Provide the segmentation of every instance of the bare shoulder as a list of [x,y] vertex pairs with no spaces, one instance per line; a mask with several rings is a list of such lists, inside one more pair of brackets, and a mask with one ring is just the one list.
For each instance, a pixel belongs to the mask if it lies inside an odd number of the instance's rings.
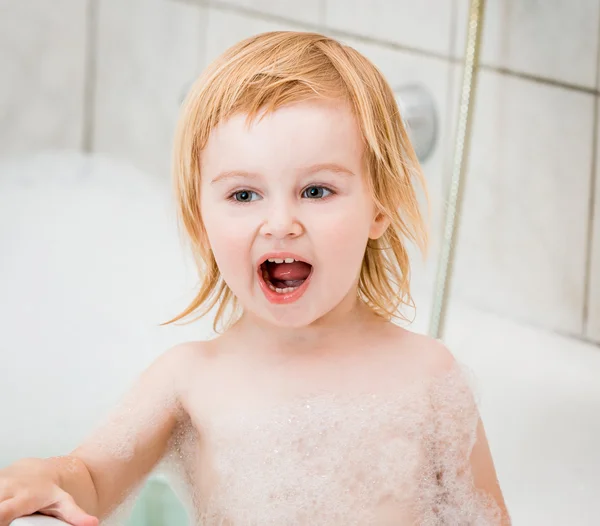
[[425,372],[432,376],[442,375],[453,369],[456,363],[456,359],[448,347],[442,341],[426,335],[419,335],[420,343],[420,350],[418,354]]
[[185,414],[193,419],[198,425],[212,410],[212,402],[215,398],[214,393],[219,390],[219,386],[223,385],[225,371],[222,362],[218,339],[202,341],[190,341],[181,343],[165,351],[157,361],[163,361],[170,372],[169,376],[177,394],[178,401]]
[[190,341],[177,344],[167,350],[156,359],[154,365],[161,368],[178,380],[182,381],[191,376],[197,377],[204,369],[214,351],[210,341]]
[[392,348],[404,351],[397,354],[404,360],[410,362],[412,366],[425,376],[432,377],[443,375],[453,369],[457,362],[453,354],[447,346],[441,341],[430,336],[414,332],[400,327],[396,326],[391,330]]
[[190,341],[177,344],[167,350],[159,356],[158,361],[163,361],[165,365],[179,367],[189,365],[201,355],[207,352],[208,342],[204,341]]

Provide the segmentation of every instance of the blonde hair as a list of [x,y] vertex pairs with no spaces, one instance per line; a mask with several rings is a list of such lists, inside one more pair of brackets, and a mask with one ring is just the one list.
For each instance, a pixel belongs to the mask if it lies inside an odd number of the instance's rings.
[[336,98],[348,102],[358,121],[364,139],[368,187],[378,211],[391,221],[383,236],[376,240],[370,239],[363,258],[358,287],[359,297],[381,317],[407,319],[397,311],[401,305],[414,306],[410,292],[410,263],[404,240],[411,240],[425,253],[427,245],[427,234],[413,183],[420,182],[428,203],[425,182],[415,153],[401,119],[393,91],[379,70],[366,58],[354,49],[324,35],[310,32],[277,31],[259,34],[246,39],[229,48],[205,70],[192,87],[183,106],[174,142],[173,179],[180,220],[186,232],[201,280],[197,295],[186,309],[166,324],[172,323],[199,311],[196,320],[218,305],[213,326],[216,331],[231,326],[239,309],[237,300],[221,276],[206,236],[200,209],[200,157],[211,131],[221,122],[238,113],[248,114],[248,123],[262,112],[267,114],[285,105],[315,98]]

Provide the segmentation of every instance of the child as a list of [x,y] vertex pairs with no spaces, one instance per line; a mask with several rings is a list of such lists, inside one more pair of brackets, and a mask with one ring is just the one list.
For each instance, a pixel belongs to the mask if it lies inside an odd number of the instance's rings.
[[142,375],[111,420],[68,456],[48,459],[26,459],[0,471],[0,526],[19,516],[39,511],[78,526],[93,526],[113,512],[161,460],[177,468],[187,488],[193,524],[206,526],[285,525],[504,525],[510,522],[474,397],[459,364],[441,343],[391,323],[402,305],[411,305],[407,241],[425,248],[426,238],[414,184],[424,182],[391,90],[379,71],[358,52],[318,33],[269,32],[246,39],[228,50],[204,72],[191,90],[183,109],[176,140],[174,178],[181,219],[198,264],[201,287],[192,304],[172,321],[216,308],[215,326],[221,334],[214,340],[181,344],[163,354]]

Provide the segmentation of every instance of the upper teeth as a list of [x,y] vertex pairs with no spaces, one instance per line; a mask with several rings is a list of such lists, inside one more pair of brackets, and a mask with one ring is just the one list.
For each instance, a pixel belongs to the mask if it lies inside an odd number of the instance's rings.
[[277,263],[292,263],[297,260],[293,259],[295,258],[287,258],[283,259],[275,258],[268,258],[268,262]]

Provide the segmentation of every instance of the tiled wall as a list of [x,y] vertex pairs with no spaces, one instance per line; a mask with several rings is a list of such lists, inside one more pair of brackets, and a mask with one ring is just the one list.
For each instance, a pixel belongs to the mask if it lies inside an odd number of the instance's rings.
[[87,34],[87,4],[79,0],[56,0],[51,5],[45,0],[0,0],[0,155],[18,153],[47,148],[77,149],[82,146],[86,70]]
[[[227,1],[171,0],[0,0],[0,68],[8,82],[0,82],[0,156],[42,149],[84,148],[107,153],[129,162],[158,177],[168,177],[170,149],[178,107],[185,90],[205,65],[231,44],[250,34],[275,29],[304,29],[322,31],[355,46],[379,66],[394,88],[418,81],[430,91],[439,112],[440,136],[434,155],[424,165],[433,198],[433,249],[428,266],[417,268],[416,281],[430,293],[443,212],[444,190],[449,177],[469,0],[233,0]],[[473,135],[466,177],[464,210],[458,243],[453,295],[480,307],[567,334],[600,342],[600,168],[596,159],[600,147],[598,93],[600,0],[568,1],[488,0],[481,53],[482,64],[474,108]]]
[[93,149],[131,160],[141,169],[167,178],[170,170],[170,150],[178,109],[190,81],[203,69],[206,41],[207,12],[193,5],[162,0],[99,0],[97,4],[97,24],[93,134]]

